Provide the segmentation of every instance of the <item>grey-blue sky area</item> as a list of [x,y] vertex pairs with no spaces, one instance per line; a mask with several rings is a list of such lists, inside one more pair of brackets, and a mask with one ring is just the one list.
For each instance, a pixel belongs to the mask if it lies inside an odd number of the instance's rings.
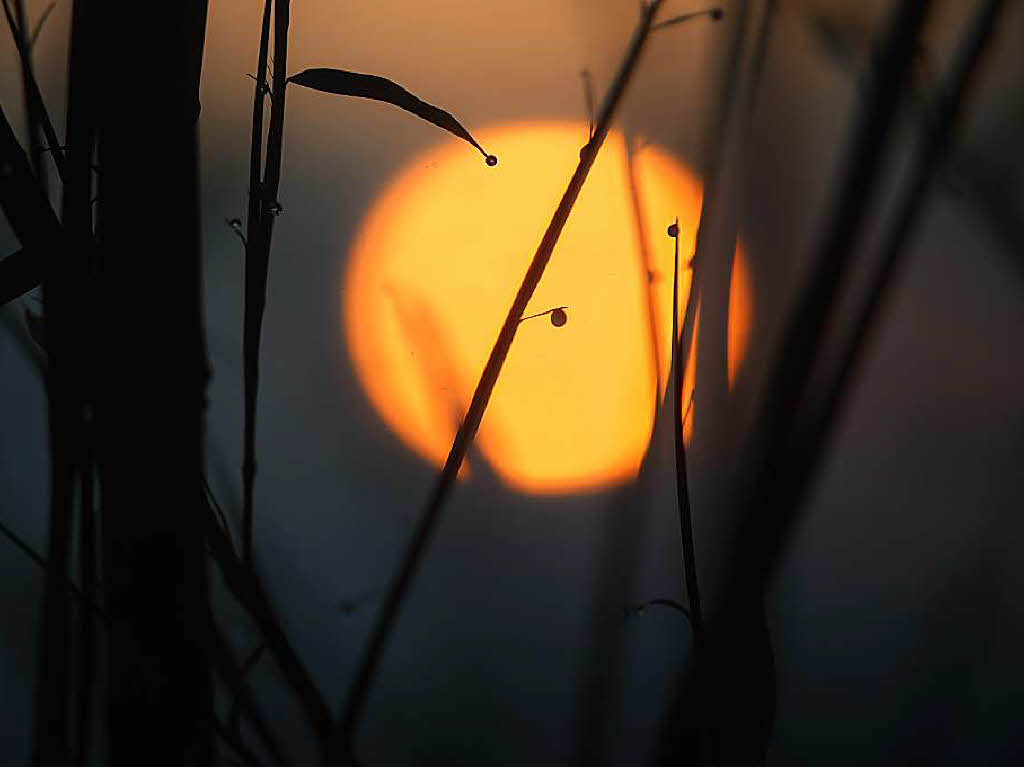
[[[888,310],[770,595],[769,618],[779,669],[779,711],[770,765],[1009,764],[1024,750],[1013,713],[1024,707],[1023,618],[1018,603],[1024,577],[1019,561],[1024,405],[1024,282],[1005,243],[965,199],[938,185],[927,206]],[[502,486],[483,461],[453,497],[387,652],[357,744],[371,764],[565,765],[575,752],[584,697],[597,689],[622,691],[605,734],[609,764],[636,765],[650,755],[663,707],[690,648],[686,625],[670,610],[623,619],[624,603],[683,595],[669,442],[661,441],[646,502],[624,487],[565,497],[530,497]],[[433,469],[402,444],[374,414],[351,366],[340,322],[343,277],[351,238],[376,194],[405,163],[442,139],[433,128],[381,106],[296,91],[289,92],[280,216],[276,226],[262,351],[256,541],[257,563],[286,628],[332,705],[340,707],[377,603],[435,474]],[[483,4],[453,0],[425,5],[390,1],[371,4],[294,4],[289,68],[336,66],[386,74],[456,113],[471,130],[516,118],[583,119],[578,71],[589,65],[599,91],[611,75],[634,18],[636,2]],[[828,60],[793,3],[782,3],[757,112],[731,193],[747,244],[755,286],[755,327],[737,393],[737,410],[747,412],[826,213],[857,93],[852,78]],[[241,424],[241,245],[223,220],[245,212],[252,69],[259,3],[211,4],[201,120],[206,318],[213,370],[208,420],[210,481],[226,507],[238,511]],[[697,165],[719,27],[705,26],[656,38],[627,102],[621,121]],[[37,374],[5,326],[0,333],[0,514],[42,551],[46,537],[45,397]],[[0,673],[5,689],[0,741],[12,765],[28,761],[42,571],[0,540]],[[1020,211],[1022,67],[1014,42],[1024,30],[1024,11],[1018,3],[1007,16],[960,143],[994,170],[1005,197]],[[253,681],[302,763],[312,763],[312,747],[298,710],[271,663],[261,661]],[[692,452],[695,524],[702,570],[713,571],[714,493],[719,468],[697,443]],[[40,43],[41,78],[57,124],[62,124],[63,50],[69,6],[57,6]],[[947,3],[927,34],[938,62],[943,62],[968,3]],[[910,121],[902,120],[881,201],[897,197],[908,154]],[[13,123],[20,125],[18,70],[4,47],[0,98]],[[257,642],[254,631],[217,590],[223,621],[244,651]],[[621,661],[594,670],[591,649],[598,636],[620,641]],[[870,220],[869,246],[887,222],[884,204]],[[881,4],[856,4],[856,14],[872,23]],[[336,605],[369,594],[350,615]],[[16,242],[3,227],[0,250],[13,251]],[[622,549],[610,559],[602,552],[621,536]],[[816,6],[853,13],[853,3]]]

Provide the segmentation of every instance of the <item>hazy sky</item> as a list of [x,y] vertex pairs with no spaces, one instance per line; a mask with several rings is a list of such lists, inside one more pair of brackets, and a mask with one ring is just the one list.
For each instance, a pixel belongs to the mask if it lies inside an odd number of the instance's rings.
[[[770,762],[783,765],[1005,764],[1024,753],[1016,713],[1024,707],[1024,615],[1019,608],[1024,426],[1024,270],[966,200],[939,187],[927,207],[880,334],[772,594],[769,617],[779,666],[779,718]],[[557,498],[528,496],[503,487],[485,468],[459,487],[387,652],[358,743],[371,764],[564,765],[573,753],[587,650],[597,625],[623,639],[628,679],[611,762],[638,765],[651,747],[661,705],[690,648],[686,627],[672,612],[622,619],[622,603],[593,594],[608,526],[623,513],[636,517],[637,569],[619,575],[630,603],[683,593],[670,465],[663,459],[655,470],[656,493],[644,504],[620,489]],[[398,440],[375,415],[355,376],[340,325],[343,276],[355,232],[379,191],[414,157],[448,139],[434,128],[384,106],[335,98],[289,89],[279,221],[275,233],[262,355],[256,545],[260,569],[290,634],[333,706],[340,706],[374,608],[432,480],[433,469]],[[455,113],[471,131],[511,121],[585,119],[578,72],[590,67],[599,94],[611,76],[635,17],[635,0],[382,1],[371,3],[293,3],[288,69],[333,66],[386,75]],[[827,208],[856,90],[854,79],[825,56],[798,9],[806,5],[843,11],[869,29],[881,4],[783,2],[758,108],[732,195],[750,256],[756,311],[748,365],[741,375],[736,408],[745,413]],[[240,493],[242,247],[223,219],[244,214],[258,2],[211,2],[200,117],[208,338],[214,373],[208,422],[211,483],[230,508]],[[663,33],[652,43],[620,122],[698,167],[707,103],[726,26],[702,22]],[[3,325],[0,329],[0,517],[42,550],[46,537],[45,399],[40,382]],[[1024,99],[1018,43],[1024,33],[1024,7],[1011,3],[962,141],[1020,213]],[[26,762],[42,574],[21,554],[0,540],[0,676],[7,688],[0,737],[13,765]],[[54,10],[38,47],[43,88],[57,124],[63,124],[64,49],[70,2]],[[696,444],[692,454],[698,546],[714,534],[716,510],[704,501],[720,477]],[[257,670],[257,683],[302,754],[308,754],[300,718],[269,662]],[[968,3],[946,2],[928,34],[929,61],[941,67]],[[0,43],[0,104],[20,126],[20,86],[10,44]],[[886,194],[896,190],[909,127],[902,122]],[[256,639],[244,619],[228,609],[232,633],[248,648]],[[336,609],[339,599],[372,595],[351,617]],[[0,223],[0,253],[17,247],[4,222]]]

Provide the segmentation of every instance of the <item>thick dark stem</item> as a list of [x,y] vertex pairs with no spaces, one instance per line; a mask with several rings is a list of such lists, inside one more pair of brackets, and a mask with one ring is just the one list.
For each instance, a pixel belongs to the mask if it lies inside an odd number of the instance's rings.
[[[203,473],[204,391],[207,375],[202,310],[197,122],[206,12],[204,0],[157,0],[139,5],[125,1],[97,5],[97,141],[102,172],[99,179],[96,427],[102,515],[104,592],[113,627],[107,642],[107,764],[117,767],[139,764],[202,767],[214,761],[214,734],[207,720],[213,708],[209,659],[208,594],[200,482],[193,480]],[[132,19],[132,35],[122,33],[125,18]]]

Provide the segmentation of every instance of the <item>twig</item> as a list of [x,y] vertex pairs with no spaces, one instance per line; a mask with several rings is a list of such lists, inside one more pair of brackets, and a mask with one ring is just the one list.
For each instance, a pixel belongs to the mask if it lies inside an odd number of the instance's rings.
[[351,737],[363,712],[373,678],[401,606],[438,522],[444,505],[479,426],[502,367],[516,334],[519,322],[541,278],[575,202],[610,128],[613,118],[647,41],[655,15],[664,0],[655,0],[645,8],[621,67],[606,96],[598,118],[593,137],[580,153],[580,161],[542,239],[507,315],[475,391],[466,415],[455,437],[452,447],[423,513],[418,522],[390,589],[380,610],[355,677],[344,712],[333,732],[329,753],[338,762],[351,752]]

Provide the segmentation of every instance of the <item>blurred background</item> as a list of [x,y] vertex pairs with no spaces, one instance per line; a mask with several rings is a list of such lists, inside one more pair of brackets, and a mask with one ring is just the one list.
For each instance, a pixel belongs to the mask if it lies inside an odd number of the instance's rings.
[[[1024,125],[1024,6],[1009,2],[970,100],[947,172],[939,173],[881,327],[771,592],[768,615],[778,667],[778,715],[768,763],[781,765],[1014,764],[1023,759],[1024,631],[1021,501],[1024,478],[1024,198],[1020,138]],[[629,605],[684,595],[670,441],[657,436],[645,493],[626,478],[562,492],[529,492],[509,484],[479,455],[455,493],[387,650],[357,742],[368,764],[562,765],[574,761],[587,734],[600,731],[607,765],[647,764],[670,696],[691,651],[688,625],[671,609],[627,615]],[[452,140],[391,107],[292,88],[288,92],[283,171],[263,338],[256,508],[256,563],[291,639],[333,707],[341,706],[379,601],[433,480],[437,466],[392,429],[375,407],[349,347],[348,268],[363,223],[394,180]],[[452,113],[475,135],[522,123],[579,124],[583,144],[588,117],[579,72],[588,68],[599,96],[612,78],[638,15],[634,0],[523,0],[500,2],[378,0],[373,3],[293,3],[289,70],[327,66],[385,75]],[[751,283],[750,329],[731,404],[736,424],[747,418],[831,201],[872,40],[882,31],[888,2],[784,0],[777,7],[756,108],[727,160],[723,200],[737,217]],[[238,520],[242,431],[242,246],[225,220],[245,215],[252,94],[261,5],[253,0],[225,0],[210,5],[200,123],[207,333],[214,375],[209,391],[208,460],[212,489]],[[701,175],[724,61],[736,27],[732,2],[721,22],[696,21],[654,35],[616,125]],[[38,550],[45,550],[48,485],[45,394],[24,328],[24,310],[39,308],[31,296],[6,306],[0,336],[0,515]],[[6,764],[28,762],[43,572],[4,540],[0,544],[0,674],[5,690],[0,728]],[[690,456],[698,562],[703,572],[715,569],[716,511],[727,475],[696,429]],[[70,3],[57,3],[35,47],[39,77],[55,123],[62,126]],[[313,763],[314,748],[302,716],[271,662],[254,670],[253,682],[301,763]],[[893,132],[889,168],[858,258],[868,264],[904,174],[918,119],[907,107]],[[922,47],[920,83],[931,83],[947,64],[974,3],[936,2]],[[14,126],[22,126],[19,68],[12,43],[0,43],[0,101]],[[218,611],[242,653],[257,645],[257,631],[218,589]],[[516,222],[514,210],[494,213],[496,248],[506,227],[542,232],[546,219]],[[598,424],[622,404],[614,390],[589,416]],[[0,255],[18,248],[5,223],[0,223]],[[507,159],[492,170],[472,154],[482,176],[501,174]],[[492,337],[498,322],[467,315]],[[595,365],[595,387],[617,373]],[[666,15],[695,9],[673,0]],[[483,359],[463,361],[475,378]],[[31,19],[47,4],[28,2]],[[752,25],[764,5],[752,2]]]

